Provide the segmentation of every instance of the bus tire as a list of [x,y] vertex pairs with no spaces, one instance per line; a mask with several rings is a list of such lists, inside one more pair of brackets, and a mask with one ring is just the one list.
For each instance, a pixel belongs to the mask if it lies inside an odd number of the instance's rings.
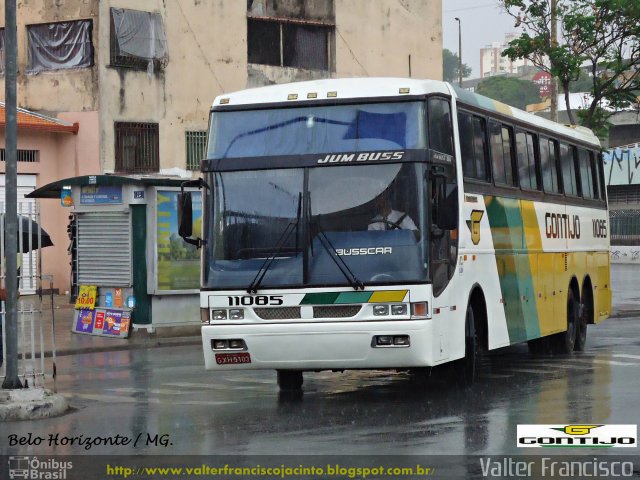
[[588,324],[593,312],[593,294],[590,286],[583,286],[582,301],[579,310],[576,338],[574,350],[581,352],[585,350],[587,335],[587,324]]
[[576,341],[576,336],[579,320],[579,304],[575,294],[573,288],[569,287],[567,301],[567,330],[554,335],[555,344],[554,353],[563,354],[569,354],[573,352]]
[[280,390],[287,391],[300,391],[303,384],[303,372],[294,370],[277,370],[277,382]]
[[455,372],[456,380],[462,387],[469,387],[474,383],[476,375],[478,350],[478,342],[475,324],[475,318],[474,311],[470,303],[467,307],[465,322],[465,356],[461,359],[455,361]]

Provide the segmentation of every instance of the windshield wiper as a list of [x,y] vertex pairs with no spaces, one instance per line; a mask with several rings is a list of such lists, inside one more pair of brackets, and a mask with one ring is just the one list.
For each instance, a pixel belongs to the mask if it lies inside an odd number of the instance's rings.
[[[333,245],[330,241],[325,233],[322,229],[318,221],[316,223],[318,231],[318,237],[323,248],[328,252],[330,257],[354,290],[364,290],[365,286],[363,282],[361,282],[338,253]],[[311,200],[309,194],[308,201],[308,214],[310,220],[312,218],[311,211]]]
[[[246,288],[249,294],[256,293],[260,285],[276,256],[281,253],[287,241],[294,230],[296,231],[301,219],[302,198],[302,194],[300,191],[298,198],[297,216],[295,222],[289,222],[287,226],[278,239],[274,250],[270,256],[266,258],[250,285]],[[296,252],[298,251],[298,236],[296,232]]]

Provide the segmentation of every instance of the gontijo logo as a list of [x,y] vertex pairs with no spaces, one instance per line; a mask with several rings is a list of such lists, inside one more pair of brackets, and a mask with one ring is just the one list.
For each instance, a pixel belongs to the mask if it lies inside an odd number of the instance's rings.
[[637,425],[573,424],[569,425],[517,425],[517,447],[573,448],[590,448],[637,447]]

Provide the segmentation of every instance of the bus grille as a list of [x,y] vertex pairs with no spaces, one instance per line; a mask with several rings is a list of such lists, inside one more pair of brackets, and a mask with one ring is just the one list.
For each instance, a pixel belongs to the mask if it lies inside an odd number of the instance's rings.
[[260,318],[264,320],[294,319],[298,319],[301,318],[301,311],[300,307],[279,307],[275,308],[254,308],[254,313]]
[[360,305],[340,305],[338,306],[319,306],[314,307],[313,312],[314,318],[347,318],[356,316],[362,308]]

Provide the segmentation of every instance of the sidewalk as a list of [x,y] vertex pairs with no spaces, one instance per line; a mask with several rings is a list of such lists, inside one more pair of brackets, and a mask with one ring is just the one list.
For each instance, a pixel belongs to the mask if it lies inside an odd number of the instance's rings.
[[[105,337],[74,333],[71,330],[74,312],[74,305],[69,303],[69,297],[64,295],[54,295],[53,314],[51,307],[50,296],[43,297],[43,315],[45,336],[46,356],[52,356],[52,344],[50,340],[53,319],[55,319],[55,341],[56,355],[61,356],[85,353],[150,348],[166,346],[189,345],[201,344],[200,326],[176,327],[169,327],[158,329],[153,333],[149,333],[146,329],[135,331],[131,330],[130,337],[126,339]],[[26,300],[30,297],[22,297]]]

